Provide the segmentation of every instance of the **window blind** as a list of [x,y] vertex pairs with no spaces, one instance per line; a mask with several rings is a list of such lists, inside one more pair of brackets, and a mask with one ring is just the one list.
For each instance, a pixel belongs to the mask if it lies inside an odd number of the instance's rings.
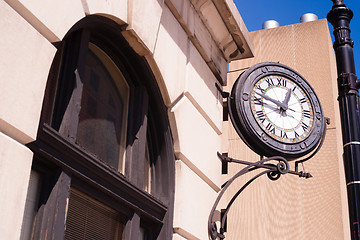
[[115,210],[92,198],[84,194],[77,190],[73,189],[71,191],[67,215],[65,237],[66,240],[109,240],[113,239],[119,240],[123,239],[124,222],[125,218]]

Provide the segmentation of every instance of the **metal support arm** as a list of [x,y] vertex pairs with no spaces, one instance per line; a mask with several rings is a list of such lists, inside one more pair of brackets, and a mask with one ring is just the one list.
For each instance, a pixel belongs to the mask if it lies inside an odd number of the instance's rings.
[[[226,183],[220,192],[214,204],[209,216],[208,225],[209,233],[212,240],[225,238],[224,231],[225,220],[231,206],[236,199],[245,188],[249,185],[256,179],[265,174],[272,180],[276,180],[280,178],[280,176],[287,173],[296,175],[300,177],[308,178],[312,177],[310,173],[306,173],[301,171],[294,171],[290,170],[288,162],[284,157],[278,156],[266,158],[254,163],[235,159],[224,156],[218,153],[219,158],[224,161],[238,163],[248,165],[240,171],[231,178]],[[218,204],[223,195],[228,188],[234,180],[243,175],[247,173],[260,168],[263,168],[264,170],[256,175],[252,178],[243,186],[242,186],[232,198],[228,204],[220,224],[220,230],[218,233],[216,222],[214,219],[214,215]],[[270,161],[275,161],[279,162],[276,165],[272,163],[265,163]]]

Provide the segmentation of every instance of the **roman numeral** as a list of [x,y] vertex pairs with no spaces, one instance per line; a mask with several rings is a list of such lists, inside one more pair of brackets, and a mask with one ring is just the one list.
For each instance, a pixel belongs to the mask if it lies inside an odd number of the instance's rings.
[[304,110],[303,113],[304,117],[309,118],[311,118],[311,114],[309,113],[312,113],[308,110]]
[[293,86],[295,87],[291,90],[294,92],[297,87],[298,86]]
[[262,89],[260,85],[255,86],[258,88],[256,89],[258,89],[263,93],[265,93],[265,90],[263,88]]
[[298,138],[300,135],[296,133],[298,132],[294,131],[295,135],[295,138]]
[[303,121],[301,125],[304,131],[306,131],[307,130],[309,126],[307,125],[306,125]]
[[256,111],[257,116],[258,116],[260,121],[263,123],[264,123],[265,119],[266,121],[265,114],[262,112],[264,111]]
[[270,130],[271,133],[275,135],[275,128],[274,126],[272,130]]
[[274,85],[274,83],[272,79],[270,78],[265,78],[265,80],[268,84],[270,86]]
[[281,131],[281,138],[288,138],[288,137],[285,131]]
[[275,127],[270,123],[268,123],[268,125],[266,127],[267,130],[270,130],[268,131],[274,134],[275,134]]
[[282,86],[286,87],[286,82],[287,84],[286,80],[280,77],[277,78],[278,84],[276,84]]
[[254,104],[257,105],[262,105],[262,103],[261,98],[254,97]]
[[301,104],[302,103],[306,103],[307,99],[306,101],[306,98],[303,98],[299,100]]

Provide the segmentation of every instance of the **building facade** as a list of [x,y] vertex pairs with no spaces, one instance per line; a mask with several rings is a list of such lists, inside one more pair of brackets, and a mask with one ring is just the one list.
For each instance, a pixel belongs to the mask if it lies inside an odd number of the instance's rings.
[[[79,239],[81,235],[85,239],[209,239],[208,220],[211,209],[224,181],[237,171],[237,167],[229,166],[228,174],[222,174],[222,163],[217,156],[217,152],[226,153],[230,156],[256,161],[259,157],[250,151],[234,132],[229,121],[223,121],[224,100],[216,85],[229,91],[234,81],[242,70],[258,62],[271,61],[283,63],[295,69],[307,78],[319,96],[326,116],[331,119],[324,146],[314,159],[303,165],[314,177],[308,180],[288,176],[271,183],[264,179],[249,189],[248,194],[237,201],[237,205],[228,217],[227,239],[296,239],[305,234],[308,238],[321,239],[348,239],[345,182],[342,170],[339,119],[336,100],[335,62],[326,20],[249,33],[232,0],[197,1],[193,0],[117,0],[45,1],[5,0],[0,3],[0,46],[2,54],[0,60],[0,79],[3,91],[0,98],[0,239]],[[220,220],[220,208],[215,217]],[[311,34],[320,40],[314,42]]]
[[81,235],[88,239],[208,239],[207,218],[214,200],[221,186],[221,164],[215,152],[221,151],[222,119],[222,99],[215,85],[226,85],[228,61],[254,56],[252,42],[233,1],[122,0],[118,1],[37,1],[7,0],[0,3],[1,18],[0,23],[2,56],[0,61],[2,93],[0,99],[0,198],[1,218],[0,239],[78,239]]

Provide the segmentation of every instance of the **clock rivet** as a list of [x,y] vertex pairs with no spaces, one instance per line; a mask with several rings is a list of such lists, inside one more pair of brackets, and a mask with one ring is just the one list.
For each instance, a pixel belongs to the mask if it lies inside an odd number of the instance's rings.
[[247,93],[243,93],[243,96],[242,97],[244,101],[248,101],[249,99],[249,94]]
[[300,144],[301,149],[305,149],[306,148],[306,144],[304,142]]
[[264,141],[267,141],[268,140],[268,136],[267,138],[266,134],[262,133],[262,135],[261,136]]
[[317,119],[321,120],[319,119],[321,119],[321,115],[318,111],[316,114]]

